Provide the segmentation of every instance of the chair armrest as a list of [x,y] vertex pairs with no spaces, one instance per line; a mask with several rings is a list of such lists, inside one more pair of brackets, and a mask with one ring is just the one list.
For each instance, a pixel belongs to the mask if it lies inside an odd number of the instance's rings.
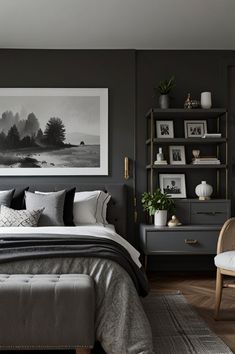
[[235,250],[235,218],[229,218],[224,224],[220,232],[217,245],[217,254],[227,251]]

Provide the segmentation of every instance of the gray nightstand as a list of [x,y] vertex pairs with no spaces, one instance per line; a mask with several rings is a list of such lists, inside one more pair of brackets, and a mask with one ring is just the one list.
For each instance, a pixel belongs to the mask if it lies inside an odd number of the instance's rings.
[[145,258],[145,269],[147,266],[147,255],[185,255],[216,254],[216,249],[219,233],[223,224],[230,216],[230,200],[213,200],[202,202],[194,199],[190,200],[187,200],[177,201],[176,210],[176,215],[183,221],[184,225],[175,228],[163,227],[158,227],[151,225],[141,224],[140,233],[140,246]]

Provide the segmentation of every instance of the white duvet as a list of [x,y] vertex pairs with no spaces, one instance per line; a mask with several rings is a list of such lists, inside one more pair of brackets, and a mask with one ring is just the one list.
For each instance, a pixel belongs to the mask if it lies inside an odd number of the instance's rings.
[[60,234],[58,235],[79,236],[88,236],[96,238],[104,238],[112,240],[117,243],[124,247],[128,252],[133,260],[139,268],[142,266],[139,260],[140,253],[127,241],[124,238],[117,234],[113,225],[107,225],[103,226],[95,224],[97,225],[86,225],[70,227],[62,226],[57,226],[35,227],[4,227],[0,228],[0,233],[5,235],[10,234],[22,234],[27,237],[27,235],[30,236],[39,234],[41,235],[46,234],[44,236]]

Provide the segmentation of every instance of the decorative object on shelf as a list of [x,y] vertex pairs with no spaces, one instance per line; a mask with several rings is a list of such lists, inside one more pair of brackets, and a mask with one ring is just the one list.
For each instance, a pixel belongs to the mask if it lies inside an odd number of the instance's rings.
[[191,95],[192,94],[188,93],[187,98],[185,101],[184,106],[185,109],[192,109],[192,104]]
[[193,99],[192,101],[191,99],[192,108],[195,109],[202,107],[201,106],[201,105],[200,101],[199,101],[195,99]]
[[164,156],[162,150],[161,146],[160,148],[159,146],[159,150],[157,154],[157,161],[159,162],[164,160]]
[[165,226],[167,221],[167,212],[173,212],[175,207],[175,205],[174,200],[169,197],[166,193],[162,193],[160,189],[158,189],[153,193],[152,194],[147,192],[143,193],[141,201],[143,205],[143,209],[148,212],[150,216],[154,215],[154,224],[157,226]]
[[172,217],[168,222],[168,226],[171,227],[176,227],[182,225],[178,219],[174,214]]
[[212,107],[212,103],[211,92],[202,92],[201,95],[201,107],[204,109],[210,109]]
[[170,105],[170,99],[169,94],[171,90],[175,87],[175,79],[173,75],[169,80],[164,80],[160,81],[158,86],[154,88],[155,94],[160,93],[159,100],[159,105],[161,109],[168,109]]
[[156,128],[157,138],[173,138],[174,136],[174,134],[173,121],[158,121],[157,119],[156,124]]
[[185,120],[184,122],[185,134],[185,138],[196,138],[203,137],[204,134],[207,133],[207,124],[206,120]]
[[184,109],[195,109],[200,107],[201,106],[200,101],[191,98],[191,94],[189,93],[188,93],[187,98],[185,101],[184,105]]
[[199,158],[200,154],[200,150],[198,149],[194,149],[192,150],[192,154],[194,158],[194,159]]
[[163,148],[159,147],[159,152],[158,152],[156,157],[156,161],[154,161],[154,164],[157,165],[167,165],[167,161],[164,159],[164,155],[162,151],[162,149]]
[[206,156],[208,157],[201,157],[195,158],[192,160],[192,164],[197,165],[217,165],[221,164],[221,161],[216,157]]
[[186,189],[185,178],[185,174],[159,174],[159,183],[162,193],[166,193],[168,195],[172,198],[186,198]]
[[169,146],[169,150],[170,164],[175,165],[179,165],[186,164],[185,153],[185,147],[183,146],[178,146],[172,145],[174,146]]
[[212,195],[213,191],[213,187],[210,185],[205,182],[207,181],[202,181],[201,184],[197,185],[195,189],[195,192],[196,194],[199,198],[199,200],[209,200],[211,195]]
[[221,138],[222,136],[222,134],[220,133],[206,133],[201,137],[204,138]]

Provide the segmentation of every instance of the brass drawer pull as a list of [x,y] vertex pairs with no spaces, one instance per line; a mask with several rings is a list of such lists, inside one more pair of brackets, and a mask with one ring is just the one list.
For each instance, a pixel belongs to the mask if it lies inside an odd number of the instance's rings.
[[198,215],[203,215],[214,216],[219,214],[223,214],[223,212],[197,212]]
[[185,239],[185,244],[197,244],[198,242],[198,240],[194,239]]

